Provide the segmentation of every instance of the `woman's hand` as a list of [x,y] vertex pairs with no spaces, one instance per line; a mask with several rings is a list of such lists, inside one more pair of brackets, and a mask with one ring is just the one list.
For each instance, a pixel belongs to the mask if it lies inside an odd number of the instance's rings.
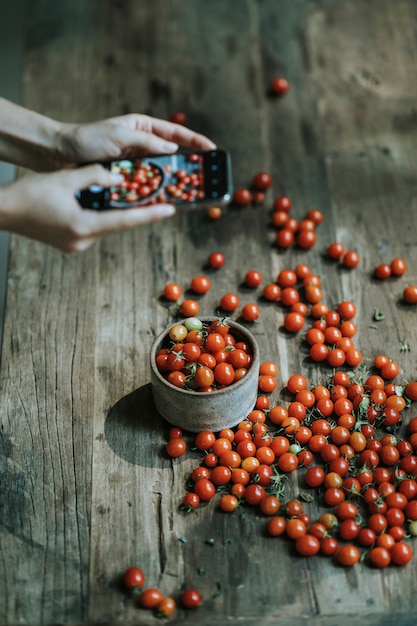
[[66,253],[80,252],[86,249],[99,238],[112,232],[129,228],[173,215],[175,211],[174,206],[162,204],[141,208],[100,212],[82,209],[76,199],[76,191],[94,184],[106,187],[119,183],[123,177],[111,173],[100,165],[91,165],[52,173],[27,175],[15,182],[0,187],[0,227],[54,246]]
[[61,165],[70,166],[79,163],[84,163],[155,154],[174,153],[180,146],[196,150],[209,150],[215,148],[215,144],[205,136],[191,130],[184,126],[160,119],[140,114],[129,114],[92,123],[82,124],[63,124],[57,135],[58,153],[61,159]]

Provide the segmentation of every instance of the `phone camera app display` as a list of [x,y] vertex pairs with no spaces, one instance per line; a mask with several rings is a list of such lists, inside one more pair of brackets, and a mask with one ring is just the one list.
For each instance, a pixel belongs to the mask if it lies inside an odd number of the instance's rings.
[[111,172],[123,174],[124,180],[117,185],[110,188],[109,201],[110,206],[114,208],[124,208],[161,203],[191,203],[200,200],[204,197],[204,181],[203,156],[194,152],[189,154],[178,154],[154,157],[151,156],[134,160],[125,159],[111,162]]

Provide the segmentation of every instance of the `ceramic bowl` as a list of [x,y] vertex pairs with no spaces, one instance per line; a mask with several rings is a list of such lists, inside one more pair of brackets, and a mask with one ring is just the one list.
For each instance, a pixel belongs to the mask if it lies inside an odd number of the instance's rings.
[[[168,382],[157,369],[155,359],[157,352],[161,346],[166,345],[167,337],[171,327],[185,320],[181,320],[170,325],[155,339],[152,345],[150,354],[151,378],[154,401],[158,412],[171,424],[192,432],[197,432],[204,430],[219,431],[224,428],[231,428],[243,420],[254,407],[258,392],[258,384],[260,360],[258,345],[253,335],[244,326],[229,319],[230,331],[238,341],[244,341],[248,343],[253,357],[253,361],[246,375],[240,380],[225,388],[208,393],[192,391],[176,387]],[[209,323],[217,319],[217,317],[199,316],[204,323]]]

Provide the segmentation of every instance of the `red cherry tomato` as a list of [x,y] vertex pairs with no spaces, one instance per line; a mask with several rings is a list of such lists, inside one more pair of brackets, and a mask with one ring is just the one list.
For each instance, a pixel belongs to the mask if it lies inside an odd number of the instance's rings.
[[264,172],[260,172],[254,176],[253,182],[253,186],[259,191],[264,191],[270,187],[272,183],[272,178],[270,174]]
[[181,600],[183,605],[187,608],[195,608],[200,605],[202,601],[202,597],[200,593],[195,589],[187,589],[182,593]]
[[284,78],[280,77],[276,77],[271,80],[270,85],[270,93],[277,96],[281,96],[288,92],[290,85],[288,81]]
[[170,115],[169,120],[172,122],[177,124],[184,125],[187,123],[187,115],[183,112],[174,112]]
[[233,202],[238,205],[241,206],[245,206],[249,205],[252,201],[252,194],[249,189],[243,188],[238,188],[240,189],[236,189],[233,195]]
[[124,573],[123,578],[123,582],[125,586],[129,589],[133,589],[135,588],[140,589],[143,587],[145,580],[145,576],[143,570],[137,567],[129,567]]

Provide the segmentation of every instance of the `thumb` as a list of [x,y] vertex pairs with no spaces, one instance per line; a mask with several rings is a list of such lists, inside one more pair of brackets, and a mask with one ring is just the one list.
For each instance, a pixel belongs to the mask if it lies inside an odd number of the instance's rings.
[[94,184],[106,187],[119,183],[123,180],[123,175],[112,173],[100,164],[94,164],[77,168],[68,172],[68,180],[73,187],[78,189],[82,189]]

